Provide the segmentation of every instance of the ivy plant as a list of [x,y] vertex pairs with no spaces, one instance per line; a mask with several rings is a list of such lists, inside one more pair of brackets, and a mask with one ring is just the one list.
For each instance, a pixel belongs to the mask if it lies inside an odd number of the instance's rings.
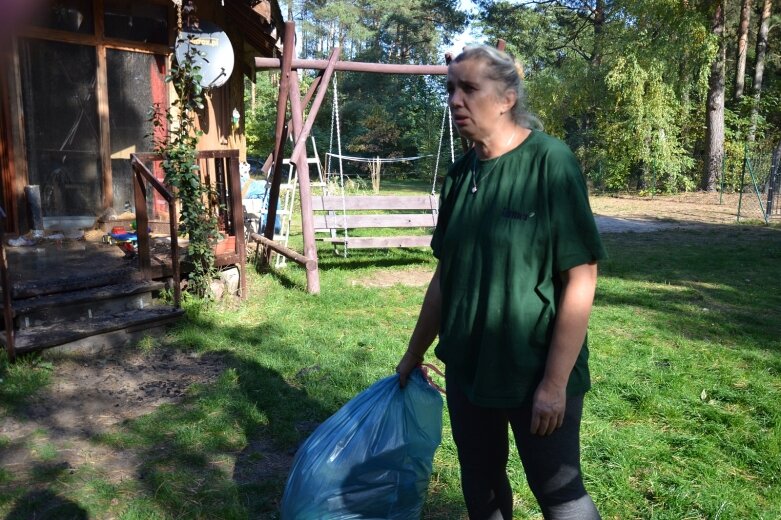
[[176,98],[167,108],[155,103],[150,112],[150,120],[158,137],[154,140],[155,151],[163,157],[162,168],[165,173],[165,183],[173,189],[179,203],[179,231],[189,239],[187,250],[192,269],[189,276],[189,291],[201,297],[207,295],[210,284],[216,273],[214,266],[215,255],[213,247],[219,237],[217,218],[206,206],[211,194],[211,188],[202,182],[200,168],[197,159],[197,145],[202,132],[196,127],[196,113],[204,107],[202,80],[200,69],[195,60],[200,54],[195,45],[188,45],[183,59],[174,62],[165,80],[174,87]]

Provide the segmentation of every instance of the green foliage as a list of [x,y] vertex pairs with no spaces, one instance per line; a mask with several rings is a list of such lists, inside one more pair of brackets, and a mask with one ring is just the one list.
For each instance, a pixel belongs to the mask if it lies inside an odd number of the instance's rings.
[[197,144],[201,133],[196,126],[196,111],[204,108],[200,71],[200,67],[193,63],[198,51],[194,45],[189,47],[182,62],[174,62],[166,81],[174,86],[176,97],[167,111],[157,104],[150,112],[150,120],[156,130],[165,129],[164,137],[156,139],[155,150],[163,156],[162,167],[165,173],[165,182],[174,189],[179,205],[179,230],[188,236],[188,258],[192,265],[189,289],[198,296],[205,296],[215,273],[213,246],[219,237],[216,217],[207,209],[206,200],[211,193],[209,187],[201,183],[201,174],[197,159]]
[[[454,0],[418,0],[357,2],[310,0],[303,0],[295,3],[304,57],[322,58],[328,56],[335,45],[341,45],[341,58],[372,62],[426,64],[444,62],[439,46],[465,27],[466,14],[458,9],[458,2]],[[344,153],[380,157],[431,155],[436,153],[439,140],[439,126],[445,101],[444,80],[439,78],[352,73],[338,73],[340,91],[342,143]],[[271,74],[260,73],[257,78],[255,108],[248,111],[246,129],[249,154],[264,158],[272,150],[276,111],[277,87]],[[402,178],[431,178],[435,157],[409,164],[383,166],[383,176]],[[329,96],[321,108],[312,131],[322,157],[331,140],[332,102]],[[369,177],[368,167],[345,162],[347,176]],[[307,75],[302,77],[302,89],[313,77]],[[441,172],[447,168],[449,161],[441,160]],[[245,99],[251,98],[247,86]]]
[[[499,38],[507,39],[509,49],[525,66],[530,109],[544,122],[547,131],[567,141],[576,153],[594,187],[610,191],[673,192],[696,189],[702,175],[705,131],[705,106],[711,62],[719,44],[711,32],[709,14],[713,3],[664,0],[608,0],[536,2],[495,1],[480,1],[479,24],[490,41]],[[726,119],[727,186],[736,186],[735,165],[740,163],[748,133],[751,97],[738,101],[728,100]],[[777,128],[767,124],[766,117],[777,119],[780,82],[773,82],[766,70],[758,134],[759,148],[766,148],[781,137]],[[737,24],[736,13],[728,9],[728,24]],[[728,73],[735,67],[728,61]],[[730,46],[728,58],[735,54]]]
[[[538,116],[548,132],[565,140],[577,155],[593,187],[607,191],[674,192],[696,189],[704,171],[706,102],[710,66],[720,43],[711,30],[711,17],[715,4],[704,0],[559,0],[534,2],[479,0],[474,20],[488,43],[505,38],[508,50],[524,64],[530,111]],[[342,46],[342,59],[392,63],[441,63],[441,45],[466,26],[467,18],[454,0],[375,0],[363,2],[302,0],[293,2],[305,57],[324,58],[336,44]],[[436,154],[441,109],[446,99],[441,78],[339,73],[343,151],[359,155],[398,156]],[[750,137],[754,49],[753,44],[758,16],[751,17],[746,94],[740,101],[727,94],[725,161],[726,188],[738,188],[743,146]],[[756,147],[765,151],[781,139],[781,62],[775,42],[778,33],[770,30],[770,44],[757,120]],[[248,140],[252,154],[264,157],[271,149],[276,92],[266,79],[258,81],[258,100],[265,88],[265,104],[248,117]],[[727,5],[727,85],[734,84],[735,29],[738,22],[739,4]],[[385,165],[382,173],[391,177],[427,178],[433,168],[434,158],[411,165]],[[312,132],[323,149],[330,140],[331,106],[326,101]],[[367,167],[347,164],[347,175],[368,177]]]
[[254,87],[255,91],[254,102],[251,94],[252,86],[249,79],[245,79],[245,131],[247,143],[247,155],[263,159],[273,150],[276,118],[276,108],[278,93],[278,73],[256,73]]

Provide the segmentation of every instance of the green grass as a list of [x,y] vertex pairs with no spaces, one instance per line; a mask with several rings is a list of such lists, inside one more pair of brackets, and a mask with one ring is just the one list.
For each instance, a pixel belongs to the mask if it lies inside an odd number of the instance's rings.
[[[781,243],[781,230],[740,226],[712,227],[700,230],[606,236],[605,241],[611,258],[603,263],[590,329],[593,387],[586,400],[582,432],[583,467],[587,485],[605,519],[781,519]],[[434,269],[428,250],[356,252],[345,260],[322,248],[322,295],[306,295],[304,272],[292,264],[284,271],[251,275],[249,301],[212,308],[189,306],[188,319],[161,343],[143,347],[179,349],[220,356],[227,368],[215,383],[192,388],[182,404],[163,406],[153,413],[122,425],[115,433],[94,438],[93,443],[137,456],[141,463],[134,477],[115,483],[100,467],[61,468],[46,445],[31,446],[45,455],[31,482],[15,482],[8,470],[0,472],[0,516],[25,519],[40,501],[82,510],[92,518],[274,518],[284,485],[285,473],[260,471],[254,479],[243,478],[280,454],[288,459],[313,428],[376,379],[391,374],[415,321],[424,290],[419,287],[366,288],[352,283],[385,270]],[[445,415],[443,442],[437,453],[424,519],[463,519],[455,450]],[[49,381],[51,368],[30,361],[2,367],[0,401],[6,413],[19,414],[27,396]],[[516,456],[508,469],[516,496],[516,519],[541,518]],[[0,453],[10,444],[0,436]],[[266,451],[256,449],[262,440]]]

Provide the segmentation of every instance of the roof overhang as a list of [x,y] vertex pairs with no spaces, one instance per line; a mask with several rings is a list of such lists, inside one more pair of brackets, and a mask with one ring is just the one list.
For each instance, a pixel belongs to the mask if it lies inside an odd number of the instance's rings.
[[240,30],[245,40],[263,56],[268,57],[281,57],[282,41],[284,29],[284,20],[277,0],[225,0],[224,8],[227,16]]

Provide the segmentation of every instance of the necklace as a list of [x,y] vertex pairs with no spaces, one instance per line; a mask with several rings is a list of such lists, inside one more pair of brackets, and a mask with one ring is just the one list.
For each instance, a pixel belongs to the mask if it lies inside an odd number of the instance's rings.
[[[477,174],[477,166],[478,162],[477,153],[475,155],[472,167],[472,184],[471,193],[474,194],[478,191]],[[482,176],[481,182],[485,180],[493,171],[501,159],[504,154],[503,154],[494,161],[494,163],[489,170],[489,171]],[[513,131],[510,137],[505,144],[505,148],[507,148],[514,138],[516,134],[517,129]]]

